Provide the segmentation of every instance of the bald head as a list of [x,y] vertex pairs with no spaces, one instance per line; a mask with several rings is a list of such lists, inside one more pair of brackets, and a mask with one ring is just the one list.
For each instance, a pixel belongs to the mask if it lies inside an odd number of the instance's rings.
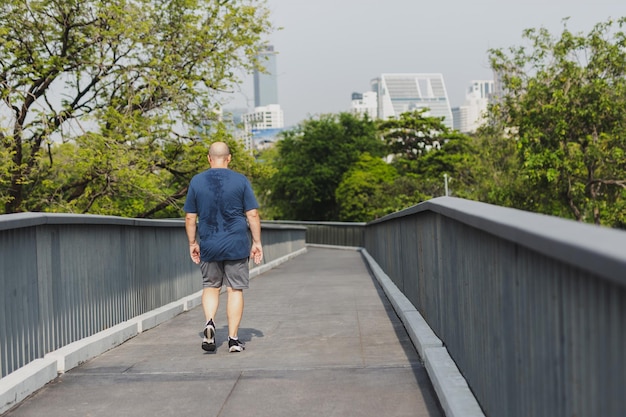
[[209,156],[214,157],[222,157],[222,158],[227,156],[231,154],[229,148],[226,143],[222,142],[215,142],[210,146],[209,151]]
[[208,159],[210,164],[212,168],[227,168],[229,163],[230,163],[231,157],[229,148],[226,143],[222,142],[215,142],[210,146],[209,150]]

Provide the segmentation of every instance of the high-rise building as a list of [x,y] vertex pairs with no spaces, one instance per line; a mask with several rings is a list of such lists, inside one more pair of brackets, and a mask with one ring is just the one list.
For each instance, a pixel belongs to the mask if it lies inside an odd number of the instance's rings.
[[261,65],[264,69],[264,71],[256,70],[254,72],[254,93],[255,107],[279,104],[278,97],[278,90],[276,56],[273,45],[269,45],[262,49],[257,56]]
[[369,91],[362,93],[353,93],[352,96],[351,109],[351,113],[358,115],[366,115],[372,120],[377,118],[377,93],[373,91]]
[[454,129],[464,133],[474,132],[487,120],[485,118],[489,102],[494,92],[494,80],[473,80],[466,93],[464,105],[453,109],[454,119]]
[[250,138],[251,148],[259,150],[272,146],[275,141],[279,139],[279,134],[284,128],[284,115],[278,101],[278,90],[276,56],[273,45],[269,45],[260,51],[257,57],[261,66],[263,67],[263,71],[255,70],[254,75],[254,97],[255,107],[253,111],[243,115],[244,128]]
[[256,107],[253,112],[243,115],[243,119],[245,131],[249,133],[250,141],[250,149],[254,148],[259,150],[271,146],[278,138],[280,133],[284,127],[284,117],[283,112],[278,104],[273,104],[265,106]]
[[461,106],[452,108],[453,120],[453,129],[462,132],[466,132],[463,127],[468,125],[467,118],[468,120],[468,112],[466,106]]
[[284,128],[284,119],[283,112],[279,105],[275,104],[271,105],[256,107],[254,111],[243,115],[243,120],[246,130],[250,131],[254,129],[265,129]]
[[372,90],[377,93],[378,100],[378,118],[385,119],[398,116],[403,113],[424,108],[429,109],[426,115],[434,117],[443,117],[443,125],[453,129],[453,122],[452,113],[442,74],[414,73],[406,74],[383,74],[371,81]]

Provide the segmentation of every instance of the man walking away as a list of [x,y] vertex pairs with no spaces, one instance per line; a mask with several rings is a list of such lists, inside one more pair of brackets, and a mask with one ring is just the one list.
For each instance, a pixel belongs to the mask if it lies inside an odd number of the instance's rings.
[[[238,331],[244,308],[243,290],[249,287],[249,271],[248,264],[250,256],[256,264],[260,264],[263,256],[261,241],[261,227],[257,201],[249,181],[245,176],[228,169],[231,158],[230,150],[224,142],[215,142],[210,147],[208,155],[210,169],[194,176],[190,183],[184,208],[186,233],[188,238],[191,259],[201,267],[203,281],[202,304],[206,320],[202,349],[208,352],[216,351],[215,334],[215,317],[218,307],[220,290],[223,285],[227,285],[227,315],[229,352],[242,352],[244,345],[238,338]],[[249,241],[248,229],[253,241]]]

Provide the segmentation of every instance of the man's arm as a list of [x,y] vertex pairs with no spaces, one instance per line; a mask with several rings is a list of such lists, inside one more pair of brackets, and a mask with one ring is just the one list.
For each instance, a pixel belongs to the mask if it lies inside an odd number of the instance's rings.
[[250,254],[250,256],[253,260],[255,264],[260,264],[262,260],[263,256],[262,246],[261,241],[261,224],[259,214],[257,209],[253,209],[246,212],[246,215],[251,233],[252,239],[252,244]]
[[196,223],[197,219],[197,213],[186,213],[185,220],[185,227],[188,240],[189,244],[189,249],[191,258],[194,263],[199,264],[200,262],[200,248],[199,244],[196,239],[196,233],[197,227]]

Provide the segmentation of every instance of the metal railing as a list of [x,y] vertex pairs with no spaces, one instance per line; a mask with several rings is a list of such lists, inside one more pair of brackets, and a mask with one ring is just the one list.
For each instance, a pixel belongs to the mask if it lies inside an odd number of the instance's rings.
[[306,242],[310,244],[321,244],[345,246],[360,247],[364,247],[364,236],[366,223],[352,222],[333,222],[311,221],[281,221],[267,222],[279,225],[298,225],[306,227]]
[[[0,216],[0,364],[2,377],[47,353],[142,314],[192,294],[201,289],[200,269],[189,258],[187,239],[183,220],[143,220],[103,216],[25,213]],[[268,224],[262,223],[265,264],[305,247],[305,227]]]
[[488,416],[622,416],[626,415],[626,263],[626,232],[454,198],[437,198],[367,225],[365,247],[418,310],[443,342]]

